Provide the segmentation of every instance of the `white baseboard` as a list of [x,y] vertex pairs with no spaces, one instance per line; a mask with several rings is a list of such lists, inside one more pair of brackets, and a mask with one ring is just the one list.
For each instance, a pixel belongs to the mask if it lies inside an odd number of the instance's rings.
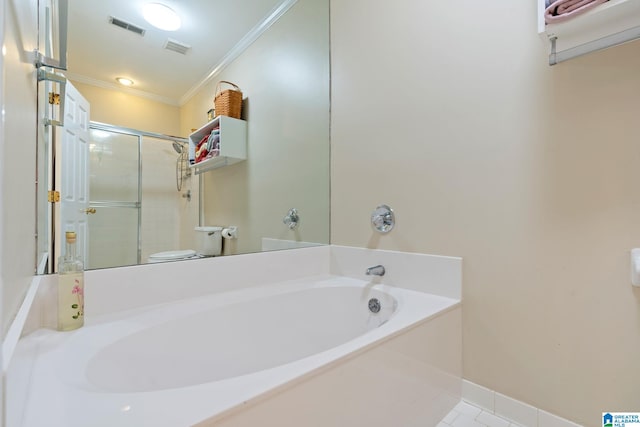
[[507,419],[524,427],[583,427],[580,425],[525,403],[509,397],[474,383],[467,380],[463,380],[462,387],[462,398],[463,400],[497,416]]

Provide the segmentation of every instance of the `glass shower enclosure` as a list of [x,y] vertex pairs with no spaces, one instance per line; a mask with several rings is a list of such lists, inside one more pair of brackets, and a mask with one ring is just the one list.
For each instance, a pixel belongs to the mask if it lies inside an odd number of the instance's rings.
[[[99,123],[91,122],[90,129],[89,163],[90,167],[89,207],[92,213],[89,217],[89,258],[86,262],[88,269],[133,265],[145,262],[147,256],[155,250],[176,247],[175,223],[179,222],[172,214],[179,215],[174,208],[181,195],[176,191],[174,170],[178,154],[174,146],[183,146],[187,141],[181,138],[156,134]],[[162,212],[161,217],[153,212]]]

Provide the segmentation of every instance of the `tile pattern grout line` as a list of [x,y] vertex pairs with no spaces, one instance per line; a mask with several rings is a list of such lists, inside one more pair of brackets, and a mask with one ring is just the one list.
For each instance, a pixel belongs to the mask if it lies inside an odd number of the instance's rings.
[[521,427],[521,426],[491,413],[465,401],[461,401],[453,408],[451,412],[444,417],[437,427]]

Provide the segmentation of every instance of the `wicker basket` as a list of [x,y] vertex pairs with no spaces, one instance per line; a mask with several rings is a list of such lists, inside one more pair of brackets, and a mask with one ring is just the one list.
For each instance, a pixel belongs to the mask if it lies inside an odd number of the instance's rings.
[[[228,81],[219,81],[216,87],[216,93],[214,99],[215,112],[216,116],[227,116],[238,119],[241,117],[242,107],[242,92],[238,86]],[[227,84],[233,86],[234,89],[230,89],[222,90],[222,84]]]

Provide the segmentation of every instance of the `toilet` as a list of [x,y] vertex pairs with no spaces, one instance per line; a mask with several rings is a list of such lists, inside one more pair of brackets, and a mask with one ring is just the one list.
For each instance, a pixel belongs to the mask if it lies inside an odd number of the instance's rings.
[[151,254],[148,258],[147,263],[157,263],[171,261],[181,260],[193,258],[198,258],[196,251],[189,249],[190,250],[185,250],[167,251]]
[[196,250],[189,249],[185,250],[165,251],[152,254],[148,257],[147,263],[156,263],[181,260],[196,258],[216,256],[221,255],[222,243],[222,227],[210,226],[204,226],[200,227],[195,227],[196,237]]

